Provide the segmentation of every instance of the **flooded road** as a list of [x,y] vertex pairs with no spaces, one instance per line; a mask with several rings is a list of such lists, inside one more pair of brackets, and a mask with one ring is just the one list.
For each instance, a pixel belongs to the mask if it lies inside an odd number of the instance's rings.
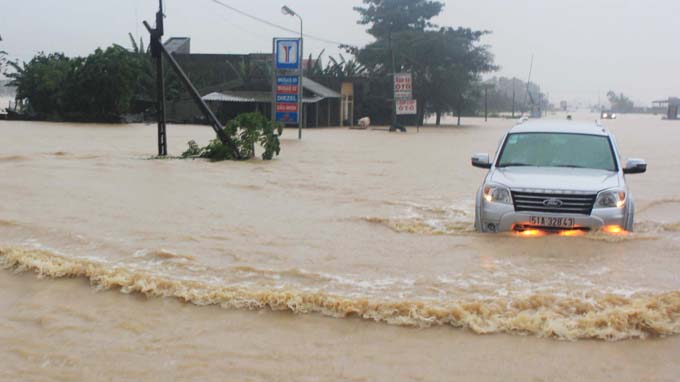
[[[198,380],[223,380],[226,374],[244,380],[441,380],[455,377],[494,381],[512,375],[522,380],[567,381],[585,373],[603,380],[674,380],[679,368],[675,361],[680,352],[680,207],[677,148],[680,144],[680,124],[649,116],[625,116],[605,124],[614,132],[623,156],[647,158],[649,173],[627,177],[638,207],[635,233],[532,237],[475,234],[472,226],[474,195],[485,174],[469,165],[470,153],[494,151],[501,136],[513,121],[467,119],[468,127],[412,130],[405,134],[334,129],[306,131],[300,143],[291,129],[283,134],[282,156],[271,162],[211,163],[200,160],[147,160],[155,150],[155,127],[140,125],[121,126],[0,122],[0,199],[0,261],[6,269],[0,277],[0,379],[69,380],[73,379],[164,380],[177,376]],[[213,137],[207,126],[169,126],[170,154],[180,154],[190,138],[203,143]]]

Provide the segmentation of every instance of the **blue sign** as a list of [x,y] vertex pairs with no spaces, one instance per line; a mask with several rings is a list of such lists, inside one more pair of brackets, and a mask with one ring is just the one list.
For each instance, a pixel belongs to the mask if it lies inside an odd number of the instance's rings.
[[296,94],[277,94],[276,97],[276,102],[279,103],[298,103],[298,95]]
[[276,121],[279,122],[290,124],[297,124],[298,122],[298,113],[296,112],[276,112]]
[[300,43],[300,39],[277,39],[275,53],[276,61],[276,69],[296,70],[300,68],[300,50],[299,52]]
[[280,85],[297,85],[299,82],[299,77],[297,76],[278,76],[277,79],[277,84]]

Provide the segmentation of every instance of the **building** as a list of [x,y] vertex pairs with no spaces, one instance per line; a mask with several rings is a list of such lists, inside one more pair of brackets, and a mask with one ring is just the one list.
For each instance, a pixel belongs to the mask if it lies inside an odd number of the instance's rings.
[[[163,43],[171,52],[203,98],[223,123],[243,112],[259,112],[271,119],[272,85],[272,54],[196,54],[190,52],[190,39],[174,37]],[[336,126],[341,124],[341,101],[342,97],[340,93],[311,79],[305,77],[303,81],[303,114],[306,127]],[[203,115],[186,93],[179,101],[169,102],[166,109],[168,121],[186,123],[194,123],[203,121]]]
[[654,107],[664,108],[665,106],[667,109],[665,119],[674,120],[679,119],[680,103],[680,98],[674,97],[670,97],[666,100],[662,100],[654,101],[653,102]]
[[164,45],[169,52],[173,54],[190,54],[190,38],[186,37],[174,37],[167,40]]

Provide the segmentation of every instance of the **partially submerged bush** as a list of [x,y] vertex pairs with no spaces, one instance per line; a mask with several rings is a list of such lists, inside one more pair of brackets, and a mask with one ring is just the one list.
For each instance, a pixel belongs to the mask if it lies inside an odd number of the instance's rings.
[[183,158],[207,158],[213,161],[230,160],[241,160],[253,158],[255,155],[255,144],[259,143],[265,151],[262,154],[262,159],[269,160],[280,153],[280,144],[278,136],[281,134],[281,126],[270,121],[259,113],[245,113],[239,115],[228,123],[224,130],[225,134],[233,141],[236,146],[238,151],[238,156],[218,139],[213,139],[206,147],[201,147],[193,140],[188,142],[188,148],[182,155]]

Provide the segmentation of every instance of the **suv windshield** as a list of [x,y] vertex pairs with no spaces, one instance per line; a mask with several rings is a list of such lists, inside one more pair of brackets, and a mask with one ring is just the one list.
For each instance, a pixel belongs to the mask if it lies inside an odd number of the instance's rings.
[[507,138],[496,167],[524,166],[583,168],[598,169],[610,171],[617,171],[616,164],[609,138],[605,136],[567,133],[511,133]]

